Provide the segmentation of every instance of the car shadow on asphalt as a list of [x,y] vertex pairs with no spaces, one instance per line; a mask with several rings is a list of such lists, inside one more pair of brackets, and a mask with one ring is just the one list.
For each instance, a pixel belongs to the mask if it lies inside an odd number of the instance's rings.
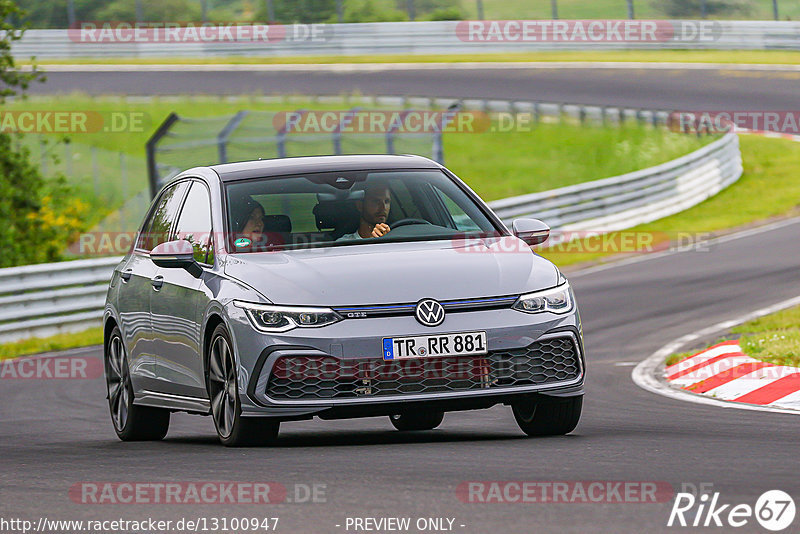
[[[573,441],[581,439],[580,435],[529,438],[522,434],[513,434],[506,432],[480,432],[444,430],[399,432],[391,430],[349,431],[320,432],[308,431],[282,433],[275,442],[264,447],[274,449],[316,447],[346,447],[403,444],[420,444],[484,442],[509,442],[529,440],[533,442],[541,441],[566,440]],[[168,437],[164,440],[165,444],[200,445],[219,444],[215,436],[180,436]]]

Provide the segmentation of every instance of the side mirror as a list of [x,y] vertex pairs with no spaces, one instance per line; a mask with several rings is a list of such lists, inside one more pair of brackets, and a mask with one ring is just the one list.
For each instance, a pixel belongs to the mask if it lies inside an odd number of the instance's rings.
[[545,223],[537,219],[520,218],[513,221],[512,228],[514,235],[526,243],[531,246],[542,244],[549,238],[550,232],[550,227]]
[[195,277],[199,277],[202,272],[202,267],[194,260],[194,249],[191,243],[185,240],[176,240],[163,243],[155,247],[150,253],[150,258],[156,266],[164,268],[180,268],[185,269]]

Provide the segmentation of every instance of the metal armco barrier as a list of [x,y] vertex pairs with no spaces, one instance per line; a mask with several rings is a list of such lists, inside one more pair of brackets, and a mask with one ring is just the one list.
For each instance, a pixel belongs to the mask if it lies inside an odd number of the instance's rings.
[[604,233],[628,228],[680,212],[703,201],[738,180],[742,173],[742,161],[737,134],[728,134],[722,138],[688,155],[657,166],[619,176],[552,190],[494,201],[488,204],[507,225],[515,218],[528,216],[541,219],[554,228],[564,231],[586,230]]
[[24,266],[0,269],[0,343],[38,336],[42,337],[68,331],[77,331],[99,325],[109,281],[114,267],[121,261],[120,257],[106,258]]
[[[574,39],[570,27],[569,38],[552,41],[512,39],[518,33],[515,26],[510,39],[503,36],[504,26],[500,30],[500,39],[491,38],[481,41],[469,40],[465,21],[398,22],[339,24],[324,25],[324,31],[314,34],[306,30],[299,32],[287,25],[286,35],[303,34],[309,38],[285,38],[272,41],[217,41],[147,42],[119,39],[114,42],[82,42],[79,30],[28,30],[19,42],[14,43],[12,51],[19,59],[34,56],[40,59],[99,58],[126,57],[130,58],[235,56],[296,56],[319,55],[345,56],[383,54],[411,55],[428,54],[459,54],[548,50],[629,49],[800,49],[800,22],[784,21],[669,21],[658,21],[658,37],[654,40],[633,41]],[[631,21],[640,24],[648,21]],[[488,25],[492,21],[480,21]],[[554,21],[534,21],[549,23]]]
[[[599,233],[625,229],[670,215],[694,206],[738,180],[742,173],[742,162],[737,135],[731,133],[692,153],[661,165],[623,175],[543,192],[524,195],[490,202],[490,207],[508,224],[517,217],[536,217],[549,224],[553,229],[567,232],[585,230]],[[64,331],[77,331],[100,324],[108,282],[114,267],[122,258],[115,257],[0,269],[0,343],[36,336],[45,336]],[[635,120],[664,125],[669,114],[665,112],[507,101],[463,101],[465,109],[532,111],[542,115],[564,115],[584,119],[621,121]],[[418,106],[450,106],[453,99],[379,97],[372,99],[361,97],[366,102]]]

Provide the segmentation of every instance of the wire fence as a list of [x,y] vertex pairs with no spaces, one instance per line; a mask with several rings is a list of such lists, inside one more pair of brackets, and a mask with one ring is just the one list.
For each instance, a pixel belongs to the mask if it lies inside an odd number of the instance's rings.
[[[333,128],[325,128],[317,133],[295,128],[291,121],[298,122],[313,113],[301,108],[290,112],[243,110],[231,115],[199,119],[185,118],[172,113],[148,143],[149,174],[152,196],[173,177],[188,167],[259,159],[323,155],[404,153],[426,155],[439,162],[444,163],[442,132],[446,127],[446,123],[439,122],[437,131],[410,133],[389,128],[384,131],[362,132],[348,132],[348,120],[362,113],[382,113],[384,109],[366,110],[361,107],[355,107],[336,114],[338,122]],[[454,112],[461,106],[455,102],[449,111]],[[391,103],[403,105],[401,98]],[[397,110],[401,117],[404,110]]]

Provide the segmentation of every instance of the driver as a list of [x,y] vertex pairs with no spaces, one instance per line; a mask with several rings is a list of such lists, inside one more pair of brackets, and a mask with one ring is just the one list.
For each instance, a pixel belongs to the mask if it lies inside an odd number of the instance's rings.
[[346,240],[374,238],[386,235],[391,229],[386,222],[391,206],[391,198],[388,185],[380,182],[372,182],[365,185],[364,198],[355,202],[356,207],[360,214],[359,228],[355,232],[341,236],[338,240]]

